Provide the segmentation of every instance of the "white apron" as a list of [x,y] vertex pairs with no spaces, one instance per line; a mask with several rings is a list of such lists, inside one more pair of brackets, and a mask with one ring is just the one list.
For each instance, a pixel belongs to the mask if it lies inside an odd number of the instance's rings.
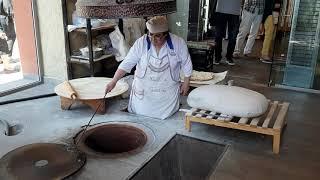
[[[129,112],[151,117],[155,118],[164,119],[170,116],[176,112],[179,108],[179,95],[180,85],[179,80],[174,80],[172,69],[178,69],[170,66],[170,61],[177,61],[177,57],[173,50],[167,47],[167,55],[160,59],[152,56],[149,49],[146,54],[141,57],[141,61],[147,65],[145,69],[138,65],[136,70],[135,77],[133,82],[132,87],[128,108]],[[173,63],[177,66],[181,65],[178,63]]]

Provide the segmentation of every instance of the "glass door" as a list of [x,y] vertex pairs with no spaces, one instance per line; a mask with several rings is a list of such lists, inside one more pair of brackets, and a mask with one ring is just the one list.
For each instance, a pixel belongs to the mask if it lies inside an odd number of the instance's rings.
[[320,26],[320,1],[316,0],[295,0],[294,5],[293,11],[291,31],[290,30],[289,40],[286,58],[284,63],[279,63],[278,64],[276,60],[272,65],[271,75],[270,78],[274,85],[279,86],[286,86],[309,89],[315,89],[319,90],[320,86],[320,74],[318,62],[319,60]]

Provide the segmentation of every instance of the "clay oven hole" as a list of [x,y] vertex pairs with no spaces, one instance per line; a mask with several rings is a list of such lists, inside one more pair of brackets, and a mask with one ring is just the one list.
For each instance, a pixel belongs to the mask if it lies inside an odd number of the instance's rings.
[[87,148],[92,152],[96,152],[100,154],[118,154],[123,153],[130,152],[142,147],[146,144],[147,140],[147,136],[144,131],[140,129],[133,126],[126,125],[120,124],[111,124],[107,125],[103,125],[90,129],[82,136],[79,144],[78,145],[80,149],[86,151]]

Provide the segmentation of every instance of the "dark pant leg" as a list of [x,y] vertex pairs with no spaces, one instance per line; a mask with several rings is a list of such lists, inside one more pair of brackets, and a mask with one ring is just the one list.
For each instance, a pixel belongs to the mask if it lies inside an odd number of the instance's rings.
[[220,61],[222,57],[221,55],[222,51],[222,40],[225,34],[226,28],[226,18],[227,14],[221,13],[216,13],[216,30],[215,41],[216,45],[215,50],[215,61]]
[[234,15],[228,14],[227,23],[228,21],[228,40],[229,40],[228,44],[226,57],[228,58],[232,58],[236,43],[236,38],[239,31],[239,17],[238,15]]

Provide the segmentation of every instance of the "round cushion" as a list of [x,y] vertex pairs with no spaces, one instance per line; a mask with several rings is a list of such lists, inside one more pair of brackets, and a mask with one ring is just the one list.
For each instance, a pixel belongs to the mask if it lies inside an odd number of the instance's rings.
[[241,87],[221,85],[205,85],[207,86],[202,86],[193,90],[188,96],[187,101],[190,107],[217,112],[222,114],[229,115],[239,117],[255,117],[259,116],[263,114],[267,111],[268,105],[268,101],[265,96],[257,92],[247,89]]

